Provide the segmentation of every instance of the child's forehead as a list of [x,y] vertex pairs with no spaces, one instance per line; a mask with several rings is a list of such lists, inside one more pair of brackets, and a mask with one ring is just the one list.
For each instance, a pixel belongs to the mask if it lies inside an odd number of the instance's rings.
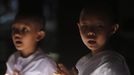
[[15,28],[23,27],[36,28],[37,28],[37,26],[31,23],[19,22],[15,22],[17,23],[12,24],[12,27],[17,27]]
[[109,21],[106,17],[99,15],[89,15],[91,16],[80,17],[80,20],[79,18],[80,23],[108,23]]

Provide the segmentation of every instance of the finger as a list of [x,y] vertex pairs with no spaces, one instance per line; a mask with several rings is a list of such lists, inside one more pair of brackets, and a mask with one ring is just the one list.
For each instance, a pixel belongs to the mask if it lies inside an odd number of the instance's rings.
[[61,74],[56,72],[52,75],[61,75]]
[[18,70],[15,69],[13,73],[13,75],[20,75]]
[[61,71],[62,70],[64,71],[68,69],[62,64],[58,64],[58,65]]
[[69,70],[62,64],[58,64],[58,65],[60,69],[61,73],[64,73],[61,75],[69,75]]
[[67,75],[61,72],[56,72],[52,75]]
[[74,68],[73,66],[72,70],[73,74],[76,75],[78,74],[78,71],[75,66]]

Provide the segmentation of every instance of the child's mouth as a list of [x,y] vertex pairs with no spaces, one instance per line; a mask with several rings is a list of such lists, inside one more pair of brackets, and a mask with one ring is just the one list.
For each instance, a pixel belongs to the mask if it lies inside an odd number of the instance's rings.
[[19,41],[14,42],[19,45],[19,44],[23,44],[21,43],[23,42]]
[[97,43],[96,42],[94,39],[90,39],[89,38],[88,43],[92,45]]

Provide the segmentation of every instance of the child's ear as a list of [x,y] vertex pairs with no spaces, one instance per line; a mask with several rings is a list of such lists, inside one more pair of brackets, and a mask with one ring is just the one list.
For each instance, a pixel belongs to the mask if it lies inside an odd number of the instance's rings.
[[116,33],[116,32],[119,28],[119,24],[115,24],[114,26],[113,24],[112,30],[112,34]]
[[40,31],[38,32],[37,41],[38,41],[42,40],[45,36],[45,32],[44,31]]

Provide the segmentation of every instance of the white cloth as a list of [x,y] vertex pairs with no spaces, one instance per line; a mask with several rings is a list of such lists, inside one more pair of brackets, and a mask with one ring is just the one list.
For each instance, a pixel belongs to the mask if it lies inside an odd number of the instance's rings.
[[87,55],[83,57],[77,62],[76,67],[78,71],[78,75],[130,75],[130,73],[125,61],[124,57],[117,53],[113,51],[104,51],[100,52],[94,55],[88,54]]
[[20,52],[16,52],[12,55],[11,56],[6,64],[7,65],[7,69],[6,74],[11,75],[13,75],[13,71],[16,70],[20,71],[20,74],[23,75],[53,75],[54,71],[55,73],[57,69],[56,64],[54,61],[40,50],[37,50],[35,53],[26,58],[21,57],[19,53]]

